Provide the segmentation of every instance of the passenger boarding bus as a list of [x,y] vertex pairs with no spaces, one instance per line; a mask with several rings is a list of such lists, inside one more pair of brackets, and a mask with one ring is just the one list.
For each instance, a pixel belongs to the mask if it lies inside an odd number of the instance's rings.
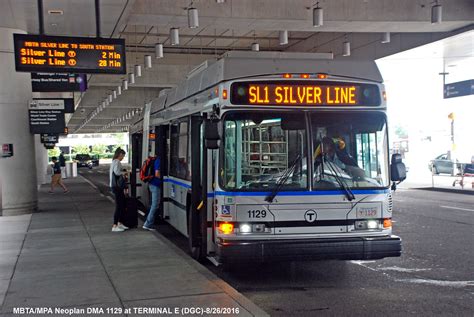
[[[209,258],[214,264],[247,261],[331,259],[359,260],[401,256],[401,238],[392,235],[392,189],[406,177],[400,155],[394,154],[389,163],[389,156],[385,92],[380,74],[374,61],[333,60],[329,54],[262,52],[228,52],[215,61],[208,61],[193,70],[182,83],[172,89],[161,91],[159,97],[146,105],[142,119],[131,128],[133,166],[136,172],[147,156],[156,154],[160,157],[163,180],[162,203],[159,215],[188,238],[191,252],[196,259]],[[149,198],[147,186],[138,180],[133,192],[147,207]]]

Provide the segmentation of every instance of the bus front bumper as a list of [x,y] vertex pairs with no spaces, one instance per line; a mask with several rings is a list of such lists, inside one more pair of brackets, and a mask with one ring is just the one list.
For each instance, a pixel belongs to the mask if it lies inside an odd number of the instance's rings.
[[401,238],[397,236],[391,235],[392,236],[369,237],[331,238],[276,240],[223,240],[218,244],[217,253],[220,262],[224,263],[233,262],[238,262],[259,261],[259,262],[280,260],[281,261],[306,260],[327,260],[331,259],[348,260],[360,260],[379,259],[387,257],[397,257],[401,255]]

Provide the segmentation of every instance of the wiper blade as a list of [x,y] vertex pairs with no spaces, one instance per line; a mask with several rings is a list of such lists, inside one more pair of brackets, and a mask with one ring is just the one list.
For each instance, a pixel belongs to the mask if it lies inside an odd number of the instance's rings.
[[291,164],[284,172],[281,177],[277,183],[275,188],[265,199],[266,202],[272,203],[274,199],[288,179],[289,175],[293,172],[294,172],[296,165],[301,157],[301,156],[302,155],[298,154],[294,161]]
[[346,196],[349,201],[351,201],[355,199],[355,197],[351,189],[350,188],[343,179],[337,172],[333,165],[334,163],[326,161],[326,164],[333,174],[336,179],[336,180],[340,186],[341,189],[343,189]]

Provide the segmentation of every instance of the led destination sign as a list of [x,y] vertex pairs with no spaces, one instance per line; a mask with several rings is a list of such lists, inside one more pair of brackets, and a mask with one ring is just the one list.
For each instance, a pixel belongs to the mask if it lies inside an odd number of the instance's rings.
[[305,81],[276,81],[272,82],[243,82],[231,84],[231,103],[239,105],[276,105],[299,106],[376,106],[380,105],[380,94],[377,86],[368,84],[336,83]]
[[36,35],[14,34],[15,64],[17,71],[30,72],[60,73],[64,72],[79,73],[95,73],[126,74],[125,39],[120,39],[88,38],[84,37],[65,37]]

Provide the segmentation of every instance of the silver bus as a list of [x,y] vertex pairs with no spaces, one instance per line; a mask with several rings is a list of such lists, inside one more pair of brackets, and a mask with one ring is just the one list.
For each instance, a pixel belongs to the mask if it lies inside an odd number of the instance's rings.
[[[195,69],[175,88],[161,91],[159,97],[146,105],[141,119],[131,127],[132,163],[135,172],[149,155],[159,155],[163,182],[160,216],[187,237],[192,255],[197,259],[209,258],[214,264],[247,261],[335,259],[350,260],[376,259],[401,256],[401,238],[392,234],[392,189],[405,178],[405,169],[398,154],[389,157],[385,92],[380,74],[374,61],[333,60],[330,54],[283,53],[275,52],[229,52],[213,61],[207,61]],[[132,194],[140,198],[146,208],[149,204],[148,188],[134,175]]]

